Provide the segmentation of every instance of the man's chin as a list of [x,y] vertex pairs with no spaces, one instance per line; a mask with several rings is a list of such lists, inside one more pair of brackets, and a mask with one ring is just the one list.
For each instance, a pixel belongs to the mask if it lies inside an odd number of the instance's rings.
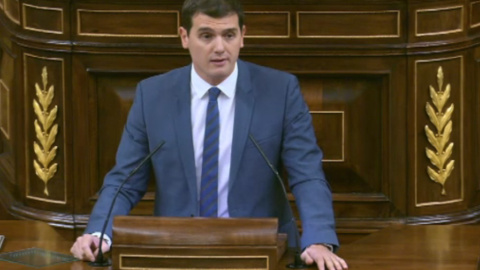
[[216,72],[214,73],[209,76],[212,81],[216,82],[215,85],[216,85],[222,82],[230,75],[233,70],[229,72],[225,71],[219,72]]

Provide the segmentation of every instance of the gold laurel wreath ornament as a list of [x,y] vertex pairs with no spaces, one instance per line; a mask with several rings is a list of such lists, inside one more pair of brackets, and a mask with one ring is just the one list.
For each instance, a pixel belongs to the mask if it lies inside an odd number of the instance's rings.
[[452,120],[451,120],[454,109],[454,104],[452,103],[444,112],[443,109],[448,99],[450,98],[451,88],[450,84],[447,84],[444,90],[442,90],[444,78],[443,68],[440,66],[437,72],[437,80],[439,88],[438,92],[431,85],[429,86],[431,99],[434,106],[427,102],[426,107],[426,112],[431,122],[434,126],[436,130],[436,134],[427,124],[425,127],[425,131],[428,141],[435,150],[432,150],[426,147],[426,154],[432,164],[437,168],[436,170],[428,166],[427,171],[430,179],[442,186],[442,195],[446,195],[445,184],[454,168],[455,161],[451,160],[447,163],[448,160],[452,155],[454,143],[452,142],[448,143],[452,132]]
[[52,84],[47,91],[48,77],[47,68],[43,66],[42,73],[42,77],[43,89],[37,83],[35,84],[36,94],[38,101],[34,99],[33,104],[34,111],[37,118],[34,122],[35,132],[38,142],[34,140],[34,151],[38,160],[38,162],[34,159],[33,163],[35,170],[37,176],[43,181],[45,186],[44,191],[45,196],[49,196],[47,185],[50,179],[54,176],[57,171],[58,163],[50,164],[56,156],[57,150],[57,146],[54,146],[55,141],[58,130],[58,125],[54,123],[57,116],[58,107],[54,106],[52,110],[48,111],[54,96],[54,87]]

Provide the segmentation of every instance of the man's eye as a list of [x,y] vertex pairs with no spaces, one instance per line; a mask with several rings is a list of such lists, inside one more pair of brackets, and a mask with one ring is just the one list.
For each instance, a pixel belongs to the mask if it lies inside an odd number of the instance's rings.
[[211,39],[212,35],[210,34],[201,34],[200,37],[202,39]]
[[231,39],[235,38],[235,34],[231,33],[229,33],[225,35],[226,40],[227,39]]

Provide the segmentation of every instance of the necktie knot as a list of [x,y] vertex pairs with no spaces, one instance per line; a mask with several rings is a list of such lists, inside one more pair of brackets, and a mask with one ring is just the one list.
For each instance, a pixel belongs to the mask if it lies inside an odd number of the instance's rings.
[[209,100],[212,101],[216,101],[221,91],[220,89],[216,87],[213,87],[209,89]]

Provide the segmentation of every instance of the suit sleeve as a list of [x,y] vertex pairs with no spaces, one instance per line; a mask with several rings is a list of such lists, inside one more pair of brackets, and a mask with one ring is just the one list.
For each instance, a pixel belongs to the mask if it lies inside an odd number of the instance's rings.
[[312,119],[308,108],[304,100],[299,87],[298,80],[292,75],[288,85],[286,101],[286,106],[282,157],[283,163],[287,170],[290,188],[296,200],[296,204],[299,211],[302,224],[303,231],[301,239],[301,247],[305,248],[312,244],[325,243],[331,244],[338,247],[338,241],[335,230],[335,223],[332,202],[332,196],[330,188],[322,168],[322,161],[323,155],[321,150],[318,146],[312,124]]
[[[149,152],[149,148],[145,126],[142,88],[140,83],[137,87],[135,98],[129,113],[127,120],[116,155],[116,163],[114,167],[105,177],[103,185],[99,193],[99,197],[92,211],[85,233],[101,232],[101,231],[114,196],[122,182],[124,181],[132,170],[140,164],[141,160],[147,156]],[[112,221],[114,216],[119,215],[127,215],[143,196],[146,192],[149,178],[151,164],[147,162],[126,182],[119,194],[115,202],[112,214],[107,224],[106,234],[112,237]]]

